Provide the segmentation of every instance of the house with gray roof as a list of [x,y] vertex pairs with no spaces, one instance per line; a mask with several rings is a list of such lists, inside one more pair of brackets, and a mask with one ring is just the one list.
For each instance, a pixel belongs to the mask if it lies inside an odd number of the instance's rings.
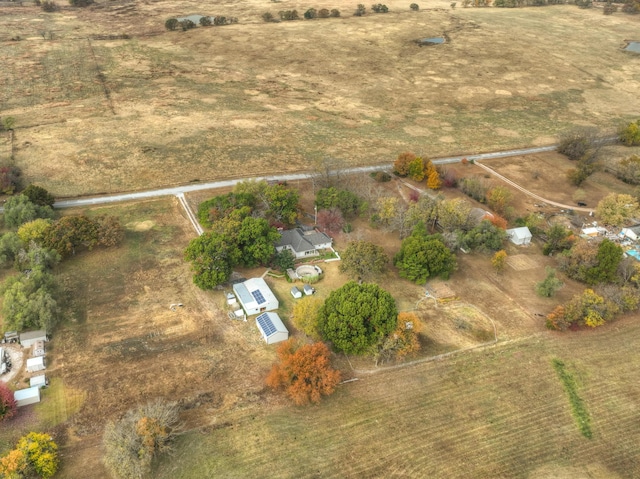
[[290,250],[296,259],[319,255],[320,251],[331,247],[333,239],[324,233],[313,229],[307,231],[302,228],[294,228],[296,229],[286,230],[281,232],[281,237],[275,246],[278,253],[284,250]]

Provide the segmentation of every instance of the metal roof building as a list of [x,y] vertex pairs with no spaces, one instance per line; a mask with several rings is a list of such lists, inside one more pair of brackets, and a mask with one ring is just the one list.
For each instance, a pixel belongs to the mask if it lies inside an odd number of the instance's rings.
[[30,388],[19,390],[14,392],[14,399],[16,402],[18,407],[20,407],[40,402],[40,387],[30,387]]
[[287,340],[289,334],[287,329],[280,318],[277,313],[266,312],[256,317],[256,324],[263,338],[267,344],[272,344]]
[[44,357],[41,356],[27,359],[26,364],[26,368],[27,372],[35,372],[40,371],[46,369],[44,362]]
[[260,278],[252,278],[242,283],[237,283],[233,285],[233,291],[248,316],[249,316],[272,310],[278,309],[279,305],[278,300],[270,289],[264,279]]
[[25,332],[20,334],[20,342],[23,348],[28,348],[32,346],[37,341],[47,341],[47,334],[45,330],[39,330],[35,331],[31,331]]

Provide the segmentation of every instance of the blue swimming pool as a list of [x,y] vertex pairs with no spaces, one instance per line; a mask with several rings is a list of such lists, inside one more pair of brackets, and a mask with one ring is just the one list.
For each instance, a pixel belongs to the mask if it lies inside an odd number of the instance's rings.
[[630,250],[626,251],[626,254],[633,257],[637,260],[640,261],[640,252],[636,250]]

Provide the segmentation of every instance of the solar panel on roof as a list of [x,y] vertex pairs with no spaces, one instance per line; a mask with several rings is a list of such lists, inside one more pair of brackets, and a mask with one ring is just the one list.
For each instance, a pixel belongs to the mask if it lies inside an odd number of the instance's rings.
[[262,330],[267,337],[276,332],[276,329],[268,314],[269,313],[263,313],[256,318],[256,320],[260,326]]
[[254,298],[258,303],[259,304],[265,303],[266,301],[260,290],[254,290],[256,291],[252,291],[251,293]]

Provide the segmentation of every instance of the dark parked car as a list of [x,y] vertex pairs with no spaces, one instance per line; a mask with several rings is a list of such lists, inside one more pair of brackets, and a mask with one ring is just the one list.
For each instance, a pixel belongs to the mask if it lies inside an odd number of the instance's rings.
[[580,207],[585,207],[588,205],[584,202],[577,202],[577,205]]

